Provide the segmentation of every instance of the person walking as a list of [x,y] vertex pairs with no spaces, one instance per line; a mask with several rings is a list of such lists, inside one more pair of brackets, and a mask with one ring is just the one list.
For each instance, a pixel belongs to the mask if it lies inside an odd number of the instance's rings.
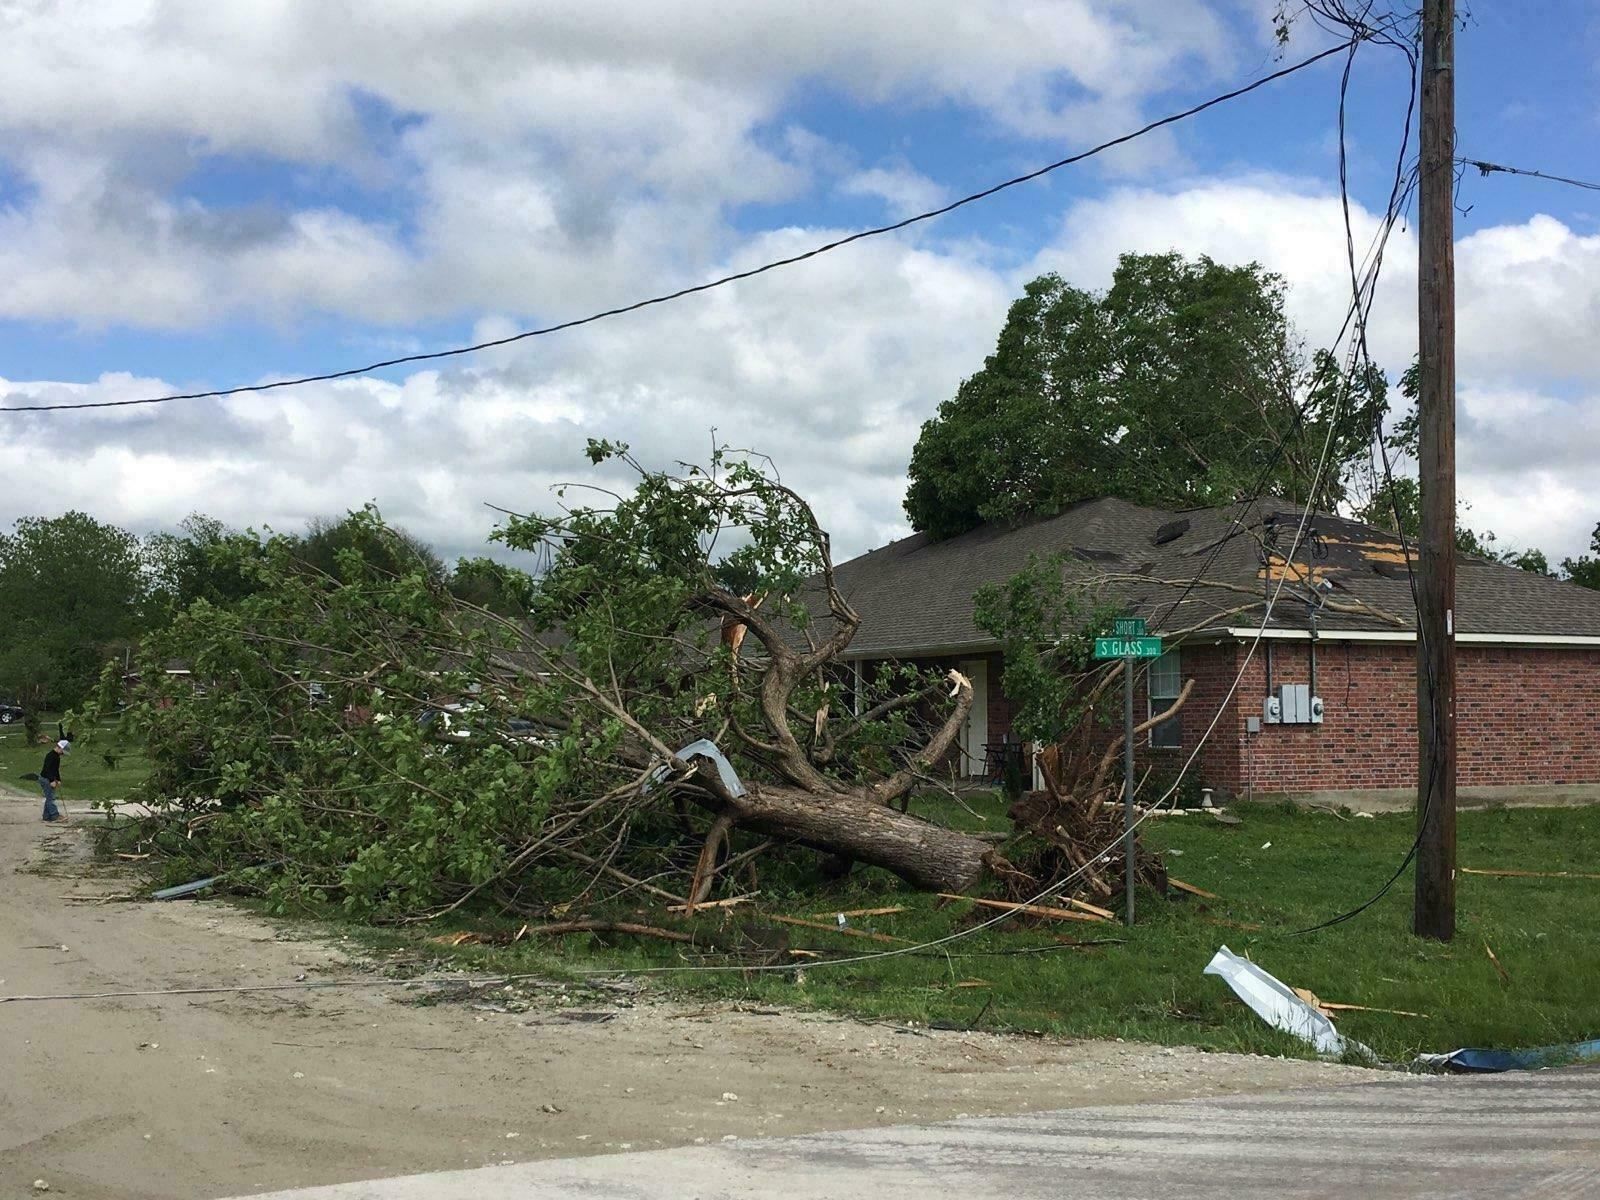
[[43,820],[47,822],[66,821],[65,813],[57,806],[56,793],[61,785],[60,767],[62,755],[70,751],[70,741],[64,738],[57,741],[45,757],[38,778],[44,799]]

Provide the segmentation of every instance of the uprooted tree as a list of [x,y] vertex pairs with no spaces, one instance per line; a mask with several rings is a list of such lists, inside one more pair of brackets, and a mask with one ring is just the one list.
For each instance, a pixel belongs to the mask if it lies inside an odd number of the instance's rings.
[[[350,912],[391,919],[438,913],[478,898],[515,911],[551,912],[611,885],[699,902],[764,840],[885,868],[924,889],[963,891],[1006,864],[992,843],[907,812],[911,792],[939,777],[972,703],[972,685],[956,671],[881,671],[859,687],[839,663],[861,620],[835,582],[828,540],[807,503],[754,458],[726,453],[676,474],[644,470],[622,446],[591,443],[593,460],[621,462],[638,473],[632,491],[552,517],[512,516],[496,536],[511,548],[542,554],[546,566],[525,617],[462,602],[426,570],[375,564],[356,541],[339,551],[336,572],[308,564],[281,538],[231,546],[253,587],[234,605],[194,604],[144,647],[145,667],[125,708],[125,728],[140,739],[154,764],[137,836],[183,871],[220,872],[285,908],[337,901]],[[173,657],[189,662],[188,677],[158,669]],[[355,517],[381,538],[383,522],[370,511]],[[105,701],[121,688],[120,672],[107,672]]]

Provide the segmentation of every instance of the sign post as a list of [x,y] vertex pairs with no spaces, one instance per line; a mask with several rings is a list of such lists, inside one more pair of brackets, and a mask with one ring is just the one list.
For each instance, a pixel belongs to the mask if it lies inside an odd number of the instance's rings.
[[1112,637],[1096,637],[1094,655],[1095,660],[1121,659],[1124,675],[1124,789],[1125,924],[1133,926],[1135,917],[1134,758],[1133,740],[1134,720],[1134,664],[1137,659],[1159,657],[1163,651],[1161,638],[1148,636],[1145,619],[1136,617],[1115,619]]

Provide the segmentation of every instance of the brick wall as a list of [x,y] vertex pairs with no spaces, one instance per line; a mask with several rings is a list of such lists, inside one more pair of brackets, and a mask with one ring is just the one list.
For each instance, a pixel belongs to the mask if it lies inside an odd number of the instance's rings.
[[[1321,725],[1266,725],[1255,735],[1245,733],[1246,717],[1258,714],[1270,684],[1311,683],[1310,642],[1264,640],[1246,668],[1232,701],[1215,726],[1193,769],[1198,782],[1226,794],[1368,789],[1416,788],[1416,696],[1414,646],[1404,643],[1323,641],[1317,643],[1315,692],[1325,700],[1325,718]],[[1600,650],[1462,646],[1458,646],[1458,782],[1461,787],[1600,784]],[[1177,749],[1153,749],[1144,738],[1136,748],[1137,765],[1176,772],[1204,735],[1239,670],[1246,648],[1230,644],[1182,648],[1182,676],[1197,683],[1181,715],[1182,745]],[[1001,656],[987,654],[988,741],[999,742],[1010,732],[1016,706],[1001,688]],[[1137,678],[1136,719],[1142,721],[1148,711],[1141,677]]]
[[[1416,696],[1414,647],[1409,644],[1323,641],[1317,643],[1315,692],[1325,700],[1325,718],[1321,725],[1266,725],[1255,735],[1245,733],[1245,717],[1260,714],[1268,686],[1268,642],[1264,640],[1247,667],[1231,704],[1218,721],[1194,768],[1199,781],[1224,793],[1277,792],[1416,787]],[[1458,783],[1463,787],[1600,783],[1600,650],[1459,645],[1458,650]],[[1182,676],[1196,679],[1196,688],[1182,713],[1182,747],[1175,750],[1152,749],[1145,740],[1136,749],[1136,762],[1177,770],[1204,734],[1243,661],[1244,646],[1189,646],[1182,650]],[[1271,643],[1270,684],[1311,683],[1310,642],[1276,641]],[[998,741],[1010,728],[1013,706],[999,689],[999,662],[990,659],[989,740]],[[1147,711],[1143,687],[1136,694],[1136,719],[1143,720]]]

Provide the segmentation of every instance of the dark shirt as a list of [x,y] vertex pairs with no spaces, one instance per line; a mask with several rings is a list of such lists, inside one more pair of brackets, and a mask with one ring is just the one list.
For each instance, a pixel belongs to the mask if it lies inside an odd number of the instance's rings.
[[60,772],[61,756],[58,750],[53,749],[45,756],[40,773],[42,779],[53,784],[60,784]]

